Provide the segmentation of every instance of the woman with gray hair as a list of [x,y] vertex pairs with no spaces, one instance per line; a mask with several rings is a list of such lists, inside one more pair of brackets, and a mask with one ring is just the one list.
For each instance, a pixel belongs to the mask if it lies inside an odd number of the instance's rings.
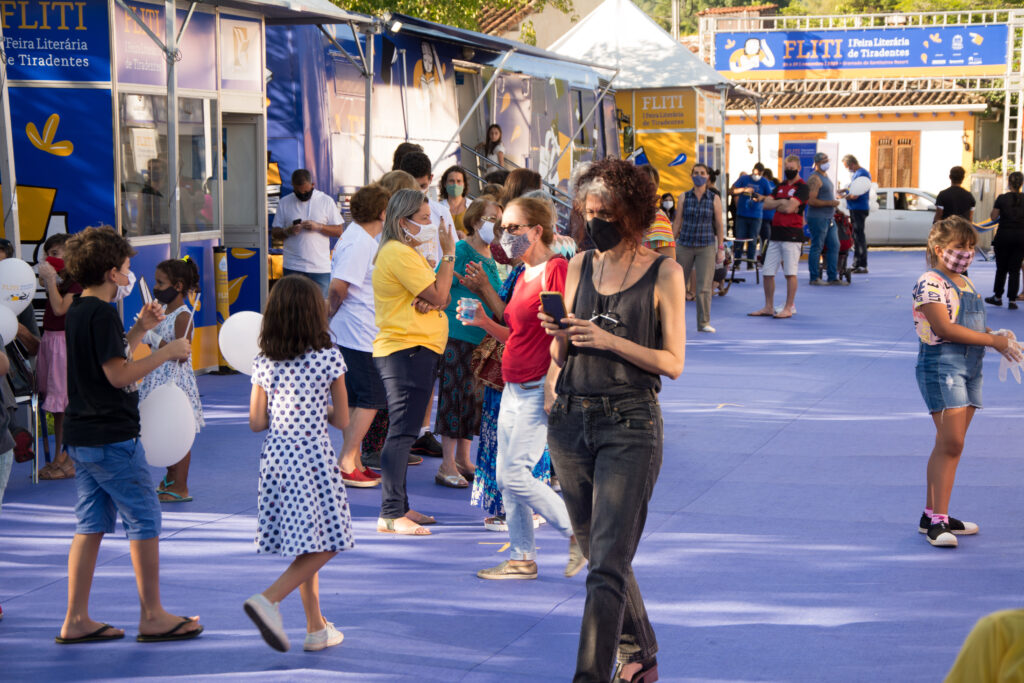
[[417,190],[400,190],[390,197],[372,279],[378,333],[373,344],[373,357],[386,389],[390,423],[381,456],[382,506],[377,525],[378,532],[408,535],[430,535],[423,525],[436,523],[433,518],[410,509],[406,489],[406,476],[409,450],[418,435],[436,375],[437,364],[447,342],[448,324],[444,309],[448,302],[453,277],[455,243],[448,230],[438,231],[443,256],[436,273],[423,256],[416,251],[417,236],[430,222],[430,206],[425,195]]

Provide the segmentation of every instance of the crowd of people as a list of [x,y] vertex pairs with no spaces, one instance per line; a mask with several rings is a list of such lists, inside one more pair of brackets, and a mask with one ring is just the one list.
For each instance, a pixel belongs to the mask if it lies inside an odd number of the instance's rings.
[[[612,158],[579,165],[571,182],[571,219],[560,224],[555,200],[533,170],[491,171],[469,197],[475,175],[457,164],[441,173],[432,199],[433,165],[420,146],[404,142],[395,152],[393,169],[351,196],[349,223],[307,170],[298,169],[274,219],[275,235],[284,242],[284,275],[270,290],[252,370],[249,421],[252,431],[267,432],[260,456],[256,551],[295,558],[273,583],[243,604],[267,644],[282,652],[291,648],[278,604],[298,588],[306,616],[305,651],[341,644],[344,635],[321,612],[318,571],[337,554],[355,545],[347,488],[381,488],[378,533],[417,537],[431,536],[436,517],[415,509],[407,488],[408,468],[437,457],[436,485],[468,491],[468,504],[480,507],[484,529],[509,533],[508,559],[475,572],[484,580],[537,579],[535,529],[545,522],[566,539],[566,579],[588,568],[576,672],[576,681],[657,680],[657,641],[631,567],[662,461],[663,423],[658,400],[662,377],[679,378],[685,361],[685,300],[695,300],[698,332],[714,333],[710,315],[714,271],[729,257],[763,265],[765,305],[749,316],[793,317],[801,247],[810,233],[809,285],[840,285],[835,210],[844,194],[851,212],[856,269],[867,272],[866,198],[836,189],[829,177],[830,157],[818,152],[809,181],[800,179],[800,158],[786,156],[780,180],[760,163],[728,188],[736,209],[730,255],[718,174],[702,163],[692,167],[693,188],[677,196],[659,193],[659,171]],[[39,472],[42,479],[76,478],[78,522],[68,559],[68,610],[56,641],[67,645],[123,638],[123,630],[90,618],[89,595],[99,546],[120,513],[129,539],[142,612],[139,642],[193,639],[204,630],[197,617],[178,617],[162,608],[158,580],[161,503],[189,502],[189,452],[155,487],[139,445],[139,402],[163,383],[174,382],[191,401],[197,430],[205,424],[191,361],[192,293],[198,290],[199,271],[189,258],[161,262],[153,274],[152,298],[126,333],[113,306],[135,287],[130,244],[106,226],[48,240],[38,277],[47,297],[42,336],[20,325],[18,338],[36,354],[43,409],[54,415],[57,457]],[[920,338],[917,381],[936,430],[919,530],[933,546],[952,546],[979,526],[949,516],[948,505],[965,433],[980,402],[981,356],[986,345],[1019,362],[1022,351],[1011,333],[986,328],[984,304],[966,274],[977,239],[956,192],[946,192],[927,246],[931,268],[914,287],[914,324]],[[1023,175],[1015,172],[990,217],[998,222],[996,294],[985,301],[999,306],[1005,279],[1014,309],[1024,242]],[[14,438],[0,421],[0,495],[9,470]],[[492,126],[482,152],[497,166],[504,161],[500,127]],[[775,277],[780,266],[787,283],[785,305],[774,308]],[[868,174],[849,154],[842,161],[853,179]],[[328,424],[343,433],[340,453],[331,447]],[[0,374],[9,373],[9,356],[0,353]]]

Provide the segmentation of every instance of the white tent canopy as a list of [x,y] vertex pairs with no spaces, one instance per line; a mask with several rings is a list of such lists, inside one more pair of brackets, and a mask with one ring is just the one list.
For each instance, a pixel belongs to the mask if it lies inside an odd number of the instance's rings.
[[547,49],[577,59],[596,63],[620,70],[614,86],[619,90],[649,88],[696,87],[714,88],[729,87],[733,84],[676,41],[645,13],[629,0],[605,0],[602,4],[581,20],[568,32]]

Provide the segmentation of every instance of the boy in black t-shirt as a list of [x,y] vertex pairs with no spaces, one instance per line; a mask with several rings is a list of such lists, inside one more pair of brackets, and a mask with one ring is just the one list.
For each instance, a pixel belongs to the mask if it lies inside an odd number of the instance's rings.
[[161,304],[154,302],[144,307],[135,325],[126,335],[113,302],[129,294],[135,278],[128,266],[134,252],[125,240],[108,227],[87,229],[67,241],[65,265],[70,275],[85,288],[71,305],[66,317],[69,402],[66,411],[65,442],[76,467],[77,502],[76,507],[77,527],[69,554],[68,610],[56,642],[70,644],[124,638],[124,631],[89,618],[89,594],[102,535],[113,532],[118,511],[128,536],[141,606],[138,641],[143,642],[195,638],[202,630],[197,617],[185,618],[168,613],[161,605],[159,589],[159,557],[160,507],[148,466],[139,448],[139,418],[136,382],[167,360],[187,360],[191,351],[187,339],[177,339],[136,362],[130,354],[146,333],[164,319]]
[[955,166],[950,169],[949,175],[951,186],[941,191],[936,198],[936,209],[933,223],[951,216],[959,216],[973,223],[973,215],[976,202],[971,192],[961,187],[966,175],[965,169],[959,166]]

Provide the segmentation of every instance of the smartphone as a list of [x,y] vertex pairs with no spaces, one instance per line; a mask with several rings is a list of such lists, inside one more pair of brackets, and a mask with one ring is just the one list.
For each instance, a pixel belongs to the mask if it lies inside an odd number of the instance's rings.
[[293,226],[302,223],[302,219],[295,219],[292,224]]
[[540,294],[542,309],[544,313],[550,316],[558,323],[561,329],[565,329],[569,326],[561,322],[567,315],[564,299],[562,293],[555,291],[542,291]]

